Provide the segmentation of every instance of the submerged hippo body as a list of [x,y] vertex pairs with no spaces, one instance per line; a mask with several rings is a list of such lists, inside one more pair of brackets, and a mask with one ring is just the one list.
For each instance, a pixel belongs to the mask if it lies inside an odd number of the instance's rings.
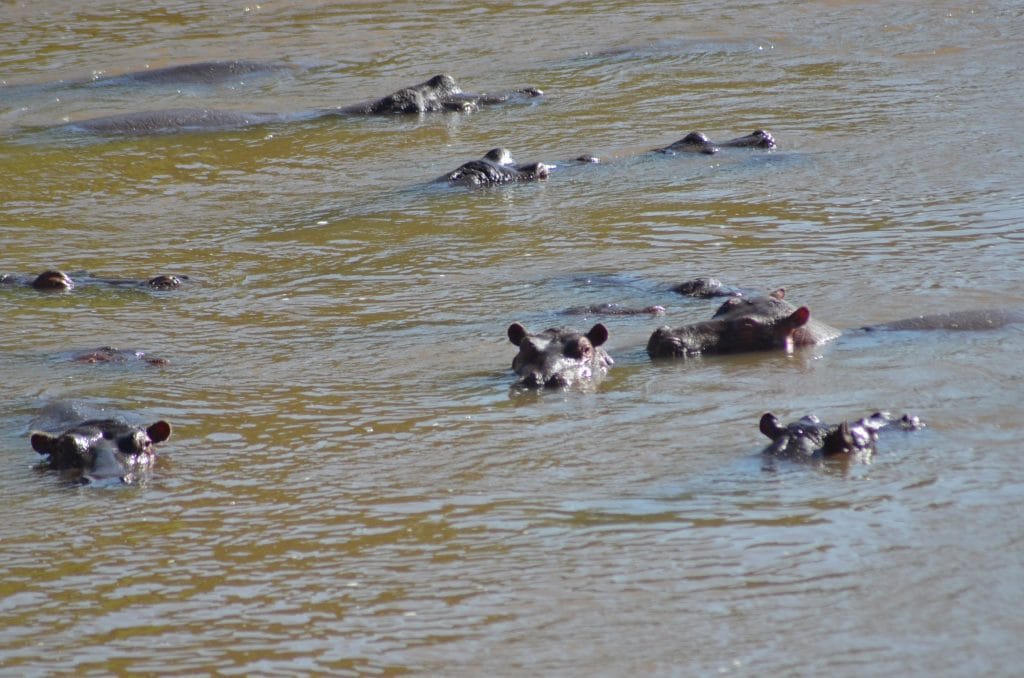
[[914,431],[921,429],[924,425],[918,417],[905,414],[897,419],[886,412],[878,412],[855,421],[844,421],[837,425],[826,425],[813,415],[807,415],[796,421],[784,426],[773,413],[766,413],[760,418],[759,430],[772,441],[762,452],[767,456],[800,460],[820,459],[843,455],[855,456],[865,460],[875,451],[875,445],[880,431],[887,430]]
[[520,323],[512,323],[507,332],[509,339],[519,350],[512,363],[512,369],[521,377],[514,386],[527,389],[550,388],[566,388],[604,375],[613,361],[602,347],[608,337],[608,330],[603,324],[597,323],[585,334],[566,328],[551,328],[532,335]]
[[166,85],[215,85],[240,80],[248,76],[259,76],[273,73],[298,70],[295,66],[282,62],[246,60],[230,60],[226,61],[210,61],[134,71],[112,76],[100,76],[86,82],[89,86],[113,86],[137,84]]
[[128,349],[119,349],[109,346],[103,346],[95,349],[78,352],[70,356],[73,362],[88,364],[124,364],[136,362],[156,366],[164,366],[168,364],[168,360],[150,355],[143,351]]
[[699,132],[692,132],[666,147],[654,149],[658,152],[673,155],[679,153],[690,153],[717,154],[721,148],[753,148],[771,150],[776,148],[776,143],[773,136],[766,130],[760,129],[747,135],[719,143],[711,141],[707,136]]
[[495,148],[484,155],[481,159],[468,162],[441,177],[439,181],[444,181],[452,185],[471,187],[476,187],[535,181],[548,177],[553,166],[539,162],[523,165],[516,164],[508,150],[504,148]]
[[541,90],[531,87],[495,93],[472,94],[463,92],[451,75],[441,74],[419,84],[404,88],[379,99],[352,105],[291,114],[238,112],[204,108],[185,108],[127,113],[76,121],[63,126],[68,129],[99,134],[140,135],[205,130],[212,131],[247,127],[257,125],[298,121],[340,116],[419,114],[440,111],[470,111],[482,106],[542,96]]
[[171,425],[161,420],[147,427],[133,426],[120,419],[90,419],[73,424],[59,433],[35,432],[30,436],[31,445],[36,452],[47,457],[48,468],[69,473],[69,477],[83,483],[112,479],[127,483],[135,481],[137,470],[151,465],[155,457],[155,445],[165,441],[170,437]]
[[565,315],[613,315],[617,316],[636,315],[650,315],[659,316],[665,314],[665,308],[659,305],[655,305],[644,307],[629,307],[614,303],[601,303],[595,304],[570,307],[561,312]]
[[[807,306],[795,307],[784,299],[785,290],[779,289],[767,296],[751,297],[732,297],[721,305],[711,320],[673,328],[666,326],[656,329],[646,347],[651,358],[683,358],[701,354],[742,352],[777,349],[791,351],[797,347],[823,344],[838,338],[842,333],[839,329],[813,319]],[[947,330],[989,330],[1024,322],[1024,312],[1016,310],[987,310],[981,309],[920,316],[861,328],[854,331]]]
[[40,291],[59,292],[67,292],[80,285],[99,284],[121,287],[131,287],[146,288],[156,290],[170,290],[180,288],[189,276],[182,276],[162,274],[148,279],[124,279],[95,277],[83,272],[76,272],[73,279],[70,275],[58,270],[48,270],[34,277],[14,274],[6,274],[0,275],[0,286],[27,286]]
[[246,113],[204,108],[175,108],[169,109],[118,114],[94,118],[69,123],[63,127],[68,130],[89,132],[93,134],[142,135],[205,130],[210,131],[232,129],[285,121],[287,116],[268,113]]

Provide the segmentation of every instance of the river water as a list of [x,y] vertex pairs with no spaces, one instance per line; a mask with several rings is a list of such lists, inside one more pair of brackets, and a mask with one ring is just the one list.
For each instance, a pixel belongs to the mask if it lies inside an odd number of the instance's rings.
[[[702,274],[762,290],[782,286],[821,319],[844,328],[943,310],[1024,306],[1024,177],[1021,57],[1024,11],[1017,2],[553,1],[501,2],[78,3],[43,0],[0,5],[0,272],[35,273],[52,267],[118,278],[183,273],[190,283],[176,293],[85,287],[61,296],[0,288],[0,487],[6,504],[0,534],[0,674],[86,674],[781,675],[1012,675],[1024,661],[1024,468],[1021,464],[1024,331],[850,335],[829,346],[795,352],[650,363],[642,348],[660,318],[564,318],[562,308],[599,302],[666,306],[671,325],[708,318],[715,303],[672,296],[668,285]],[[548,94],[538,102],[423,118],[320,120],[219,132],[101,139],[44,128],[99,115],[184,105],[285,113],[360,102],[447,70],[469,91],[536,85]],[[70,487],[39,469],[27,437],[39,408],[66,399],[149,422],[166,418],[175,428],[153,473],[131,487]],[[837,467],[761,463],[760,414],[854,419],[878,409],[919,414],[928,428],[883,439],[872,464]],[[532,328],[606,322],[616,366],[594,390],[515,396],[505,329],[514,320]],[[74,82],[151,67],[229,58],[287,61],[292,70],[210,86],[83,86]],[[430,185],[431,179],[502,144],[520,160],[561,164],[545,183],[471,192]],[[777,137],[779,151],[672,157],[644,153],[698,129],[722,140],[763,126]],[[159,367],[73,364],[68,352],[107,344],[145,350],[170,362]],[[610,160],[592,167],[564,163],[585,151]]]

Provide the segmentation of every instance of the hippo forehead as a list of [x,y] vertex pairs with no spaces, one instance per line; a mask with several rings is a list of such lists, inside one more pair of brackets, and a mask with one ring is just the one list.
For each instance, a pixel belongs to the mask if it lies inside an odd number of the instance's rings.
[[787,425],[774,439],[769,449],[771,453],[785,455],[812,455],[822,447],[827,427],[819,422],[805,417],[798,421]]
[[739,317],[757,315],[773,319],[777,319],[787,316],[797,308],[783,299],[779,299],[771,296],[760,296],[758,297],[731,297],[721,304],[712,317],[717,318],[731,319]]
[[71,290],[74,286],[74,282],[68,275],[60,271],[53,270],[49,270],[40,274],[32,281],[31,286],[36,289],[43,290]]
[[462,92],[462,90],[450,74],[439,74],[429,79],[424,85],[429,88],[439,93],[457,94]]
[[592,343],[586,336],[576,331],[555,328],[551,328],[540,333],[526,336],[520,344],[521,352],[525,347],[529,353],[544,354],[552,358],[563,356],[578,359],[582,359],[586,357],[582,352],[593,349]]

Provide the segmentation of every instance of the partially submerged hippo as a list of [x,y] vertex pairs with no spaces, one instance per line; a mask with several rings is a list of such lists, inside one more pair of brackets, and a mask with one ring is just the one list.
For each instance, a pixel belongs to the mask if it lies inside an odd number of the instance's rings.
[[665,308],[659,305],[655,305],[644,307],[631,307],[625,306],[615,303],[601,303],[597,304],[585,305],[571,307],[560,312],[565,315],[614,315],[618,316],[633,315],[650,315],[659,316],[665,314]]
[[883,430],[917,431],[925,426],[918,417],[906,414],[896,419],[887,412],[879,412],[852,422],[846,421],[831,426],[823,423],[814,415],[809,415],[784,426],[775,415],[769,412],[760,417],[759,430],[772,441],[762,452],[768,456],[801,460],[820,459],[843,455],[855,456],[864,459],[873,454],[878,435]]
[[39,432],[32,433],[30,439],[33,449],[41,455],[47,456],[48,468],[69,472],[70,477],[80,482],[87,483],[100,480],[117,479],[128,484],[135,480],[137,470],[150,465],[156,456],[155,445],[165,441],[171,436],[171,425],[162,419],[147,427],[133,426],[120,419],[90,419],[75,424],[58,434]]
[[[804,307],[797,309],[783,300],[785,290],[779,289],[765,297],[750,298],[732,297],[724,303],[710,320],[674,328],[663,326],[654,331],[647,344],[648,355],[653,358],[682,358],[711,353],[732,353],[780,348],[791,350],[794,344],[794,334],[802,330],[810,321],[810,311]],[[833,330],[832,339],[839,334],[837,330]],[[793,309],[785,314],[782,309]],[[822,341],[828,340],[822,335]]]
[[372,115],[415,114],[442,111],[462,112],[475,110],[484,105],[492,105],[542,96],[543,92],[537,88],[530,86],[524,88],[490,93],[465,93],[450,74],[439,74],[422,83],[401,89],[382,98],[353,105],[323,110],[322,115]]
[[475,187],[534,181],[548,177],[553,166],[539,162],[523,165],[517,164],[513,159],[509,150],[505,148],[496,148],[489,151],[479,160],[470,161],[443,176],[438,180],[447,182],[452,185]]
[[69,291],[82,284],[101,284],[119,287],[139,287],[163,291],[181,288],[184,281],[188,281],[188,276],[180,276],[163,274],[147,279],[122,279],[97,277],[84,273],[76,273],[74,278],[60,270],[48,270],[34,277],[11,274],[0,275],[0,286],[27,286],[37,290],[63,292]]
[[684,296],[703,298],[744,296],[743,291],[738,288],[724,284],[715,277],[698,277],[678,284],[672,287],[671,291]]
[[169,361],[163,358],[152,356],[140,350],[120,349],[108,346],[103,346],[95,349],[78,352],[71,356],[71,360],[78,363],[95,364],[99,363],[108,364],[124,364],[132,362],[139,362],[154,366],[166,366]]
[[667,154],[688,153],[714,154],[719,152],[721,148],[753,148],[771,150],[776,148],[776,143],[773,136],[766,130],[760,129],[747,135],[718,143],[711,141],[707,136],[700,132],[692,132],[666,147],[654,149],[658,152]]
[[[700,132],[691,132],[679,140],[665,147],[653,149],[653,152],[669,155],[684,153],[716,154],[723,148],[750,148],[768,150],[773,150],[777,148],[776,140],[768,130],[759,129],[750,134],[722,142],[711,141],[706,135]],[[600,157],[590,154],[581,154],[574,159],[577,163],[598,164],[604,163]]]
[[83,83],[92,86],[112,86],[136,84],[167,85],[214,85],[239,80],[247,76],[265,75],[277,72],[296,71],[298,67],[284,62],[245,60],[228,60],[226,61],[208,61],[128,72],[112,76],[97,76]]
[[240,128],[262,124],[308,120],[340,116],[419,114],[438,111],[472,111],[481,106],[541,96],[543,92],[537,88],[531,87],[494,93],[464,93],[450,74],[440,74],[426,81],[397,91],[382,98],[358,104],[290,114],[238,112],[204,108],[181,108],[112,115],[67,123],[66,128],[101,134],[117,134],[132,135],[168,133],[196,130],[218,130]]
[[551,328],[532,335],[520,323],[513,323],[507,330],[508,339],[520,349],[512,362],[512,369],[521,377],[514,386],[527,389],[548,388],[565,388],[605,375],[613,360],[601,346],[608,340],[608,330],[603,324],[597,323],[585,334],[566,328]]
[[[711,320],[673,328],[664,325],[653,332],[646,347],[651,358],[684,358],[701,354],[742,352],[777,349],[791,351],[796,347],[822,344],[840,337],[841,330],[811,318],[810,310],[805,306],[796,307],[784,300],[785,290],[780,289],[766,296],[750,297],[732,297],[722,304]],[[1024,312],[1015,310],[970,310],[921,316],[860,328],[861,331],[931,330],[987,330],[1024,322]]]

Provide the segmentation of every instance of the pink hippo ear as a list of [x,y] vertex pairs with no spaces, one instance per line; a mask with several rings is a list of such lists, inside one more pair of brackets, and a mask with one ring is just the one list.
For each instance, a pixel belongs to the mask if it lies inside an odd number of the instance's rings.
[[153,444],[157,444],[166,440],[170,437],[171,432],[171,428],[170,424],[163,420],[159,420],[147,428],[146,432]]
[[31,434],[31,444],[34,450],[38,453],[42,455],[52,454],[55,449],[55,445],[56,437],[46,433],[39,432]]
[[791,329],[795,329],[806,325],[810,318],[810,313],[809,308],[805,306],[801,306],[792,313],[787,319],[787,326]]
[[609,333],[605,325],[601,323],[597,323],[589,330],[586,336],[594,347],[600,346],[608,340]]
[[524,326],[517,322],[510,325],[507,331],[508,338],[514,345],[519,346],[528,333]]

